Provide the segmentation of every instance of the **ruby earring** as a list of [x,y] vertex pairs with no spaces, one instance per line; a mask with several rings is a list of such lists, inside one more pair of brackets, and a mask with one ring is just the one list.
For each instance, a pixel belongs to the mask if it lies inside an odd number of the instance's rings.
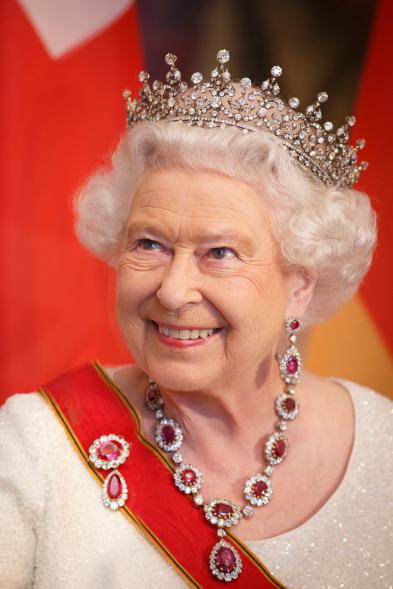
[[301,321],[295,317],[290,317],[285,323],[289,339],[289,346],[284,355],[279,357],[279,364],[280,374],[283,380],[289,385],[288,390],[290,391],[291,387],[290,385],[295,386],[299,380],[302,367],[302,358],[300,353],[296,347],[297,335],[298,332],[301,327]]

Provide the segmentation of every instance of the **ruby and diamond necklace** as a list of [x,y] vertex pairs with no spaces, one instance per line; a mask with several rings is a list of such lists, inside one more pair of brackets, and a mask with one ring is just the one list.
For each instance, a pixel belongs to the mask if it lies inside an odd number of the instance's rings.
[[155,437],[158,446],[170,455],[176,467],[173,475],[174,483],[179,491],[191,497],[195,506],[203,510],[206,520],[217,529],[218,540],[210,553],[209,566],[211,573],[220,581],[229,582],[238,578],[242,570],[242,561],[238,552],[226,539],[226,529],[236,526],[244,518],[251,518],[255,509],[269,503],[273,495],[272,477],[275,467],[281,463],[287,455],[289,445],[285,433],[289,422],[296,418],[299,408],[294,396],[302,365],[301,356],[295,345],[297,333],[300,327],[300,321],[292,316],[286,323],[290,344],[284,355],[278,357],[280,375],[285,384],[284,392],[275,399],[275,410],[279,418],[275,426],[276,431],[269,435],[263,447],[263,454],[265,465],[263,469],[246,480],[243,491],[245,501],[243,506],[223,498],[205,499],[201,493],[203,482],[202,472],[198,468],[184,460],[180,451],[183,444],[184,436],[183,430],[177,422],[166,415],[164,404],[158,386],[154,381],[150,381],[145,398],[146,405],[155,415],[157,422]]

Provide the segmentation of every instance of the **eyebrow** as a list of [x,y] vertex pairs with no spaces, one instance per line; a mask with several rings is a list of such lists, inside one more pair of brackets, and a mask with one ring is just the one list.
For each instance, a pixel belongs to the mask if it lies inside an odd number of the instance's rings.
[[[196,239],[197,243],[209,244],[222,242],[236,244],[248,250],[254,250],[255,246],[255,241],[249,237],[243,234],[236,233],[231,230],[223,230],[222,232],[216,233],[207,233],[199,234]],[[147,233],[166,240],[170,239],[164,232],[157,227],[148,223],[137,221],[130,223],[127,229],[127,237],[128,239],[134,235],[140,233]]]

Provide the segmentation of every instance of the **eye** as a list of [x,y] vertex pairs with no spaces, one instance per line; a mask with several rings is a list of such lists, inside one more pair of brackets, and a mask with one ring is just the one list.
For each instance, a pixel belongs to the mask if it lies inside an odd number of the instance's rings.
[[212,249],[208,251],[211,258],[218,260],[231,259],[237,256],[235,252],[232,248],[226,247],[217,247]]
[[136,245],[137,249],[148,251],[156,252],[163,251],[163,246],[158,242],[154,240],[147,238],[137,239]]

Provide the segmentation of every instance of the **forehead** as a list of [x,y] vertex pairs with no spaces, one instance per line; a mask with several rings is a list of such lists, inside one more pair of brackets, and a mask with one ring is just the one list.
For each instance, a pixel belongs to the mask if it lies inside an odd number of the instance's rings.
[[224,229],[247,231],[256,236],[264,231],[270,232],[270,224],[267,211],[260,196],[247,183],[214,172],[204,171],[189,171],[173,169],[165,169],[150,173],[139,186],[134,197],[130,212],[130,222],[139,221],[158,222],[162,225],[177,225],[181,224],[195,227],[202,230],[213,226],[217,232]]

